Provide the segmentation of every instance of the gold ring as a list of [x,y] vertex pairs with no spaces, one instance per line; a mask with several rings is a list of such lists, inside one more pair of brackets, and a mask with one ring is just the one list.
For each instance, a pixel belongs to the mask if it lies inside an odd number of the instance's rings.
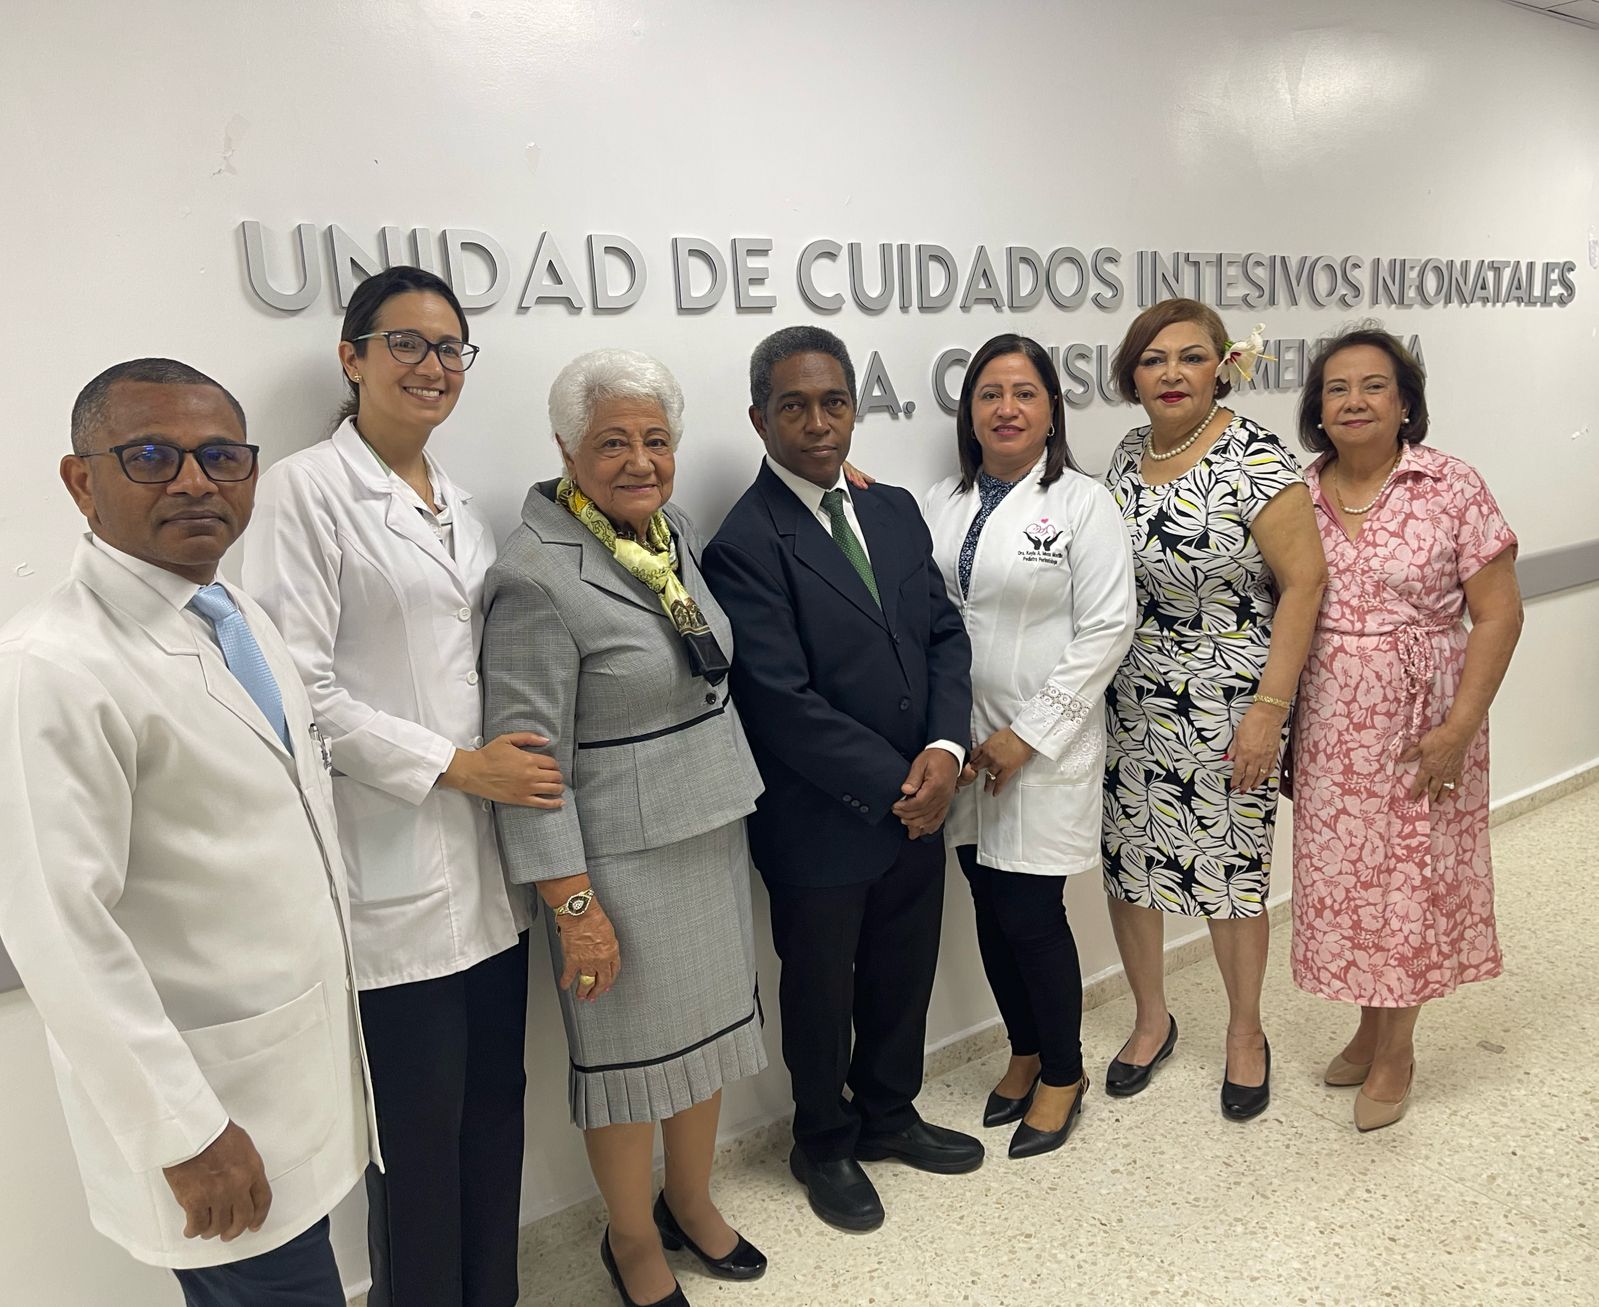
[[578,977],[579,985],[587,987],[591,987],[597,984],[597,975],[585,973],[581,973]]

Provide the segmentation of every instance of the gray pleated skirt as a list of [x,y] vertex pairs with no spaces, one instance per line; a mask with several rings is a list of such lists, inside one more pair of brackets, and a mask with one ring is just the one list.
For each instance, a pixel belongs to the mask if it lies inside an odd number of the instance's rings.
[[[616,928],[622,965],[615,988],[594,1002],[577,1002],[568,990],[559,995],[570,1053],[569,1095],[572,1120],[581,1129],[665,1119],[713,1096],[725,1083],[756,1074],[766,1066],[756,983],[750,895],[751,868],[743,819],[666,847],[589,860],[587,869],[598,898]],[[558,982],[562,957],[552,912],[545,913],[551,956]]]

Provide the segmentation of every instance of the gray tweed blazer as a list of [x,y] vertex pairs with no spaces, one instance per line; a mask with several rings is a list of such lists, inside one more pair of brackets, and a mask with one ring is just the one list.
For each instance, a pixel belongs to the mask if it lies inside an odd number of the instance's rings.
[[[691,673],[679,637],[655,593],[624,569],[595,537],[550,497],[554,482],[531,488],[521,518],[486,577],[483,652],[486,736],[529,730],[547,736],[569,787],[568,802],[558,811],[496,804],[495,817],[508,876],[517,883],[578,874],[591,858],[663,847],[716,829],[751,812],[763,787],[725,681],[716,687]],[[677,539],[680,573],[729,660],[734,653],[731,627],[699,571],[700,541],[687,517],[670,505],[665,511]]]

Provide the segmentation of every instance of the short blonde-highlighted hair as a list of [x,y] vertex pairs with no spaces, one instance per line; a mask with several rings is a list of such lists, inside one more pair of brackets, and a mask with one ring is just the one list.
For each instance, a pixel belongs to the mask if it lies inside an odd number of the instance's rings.
[[549,392],[548,408],[553,434],[568,456],[574,455],[592,420],[594,409],[602,401],[621,398],[654,401],[662,411],[674,450],[682,437],[683,392],[669,369],[653,357],[634,351],[619,349],[599,349],[585,353],[569,362],[556,377]]

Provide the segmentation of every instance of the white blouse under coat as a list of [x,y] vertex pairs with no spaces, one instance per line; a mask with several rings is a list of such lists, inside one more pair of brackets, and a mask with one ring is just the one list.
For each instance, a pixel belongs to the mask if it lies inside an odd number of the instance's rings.
[[349,421],[329,439],[281,460],[261,477],[252,524],[243,537],[243,584],[276,622],[296,662],[321,733],[330,745],[339,836],[349,878],[353,949],[360,986],[367,989],[452,975],[512,946],[528,920],[522,891],[506,886],[487,801],[435,784],[456,750],[482,746],[482,697],[478,671],[484,578],[497,553],[488,525],[430,457],[427,461],[435,496],[453,524],[450,548],[423,515],[415,491],[382,465]]
[[1045,462],[1042,457],[986,519],[973,559],[969,595],[961,595],[957,568],[961,547],[981,504],[977,487],[958,495],[959,477],[946,478],[927,492],[922,506],[950,600],[962,613],[973,648],[973,745],[1007,725],[1036,752],[997,797],[986,793],[980,781],[956,793],[945,829],[949,845],[976,844],[979,862],[997,869],[1033,874],[1068,875],[1100,868],[1101,791],[1105,750],[1104,693],[1133,637],[1136,609],[1130,540],[1115,502],[1102,483],[1068,469],[1048,489],[1038,486]]

